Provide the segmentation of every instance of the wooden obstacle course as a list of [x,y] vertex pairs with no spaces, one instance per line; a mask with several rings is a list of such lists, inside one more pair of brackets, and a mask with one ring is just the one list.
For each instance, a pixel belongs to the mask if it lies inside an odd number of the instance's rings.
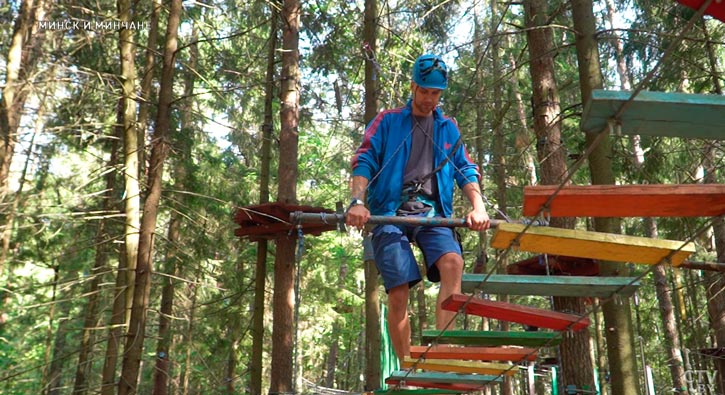
[[507,249],[517,237],[521,234],[517,248],[523,251],[572,256],[611,261],[626,262],[651,265],[661,263],[672,253],[670,260],[671,266],[677,266],[681,263],[695,251],[694,243],[685,243],[678,241],[654,239],[650,238],[558,228],[538,227],[529,227],[526,233],[522,233],[526,226],[517,224],[501,224],[496,230],[491,240],[491,246],[500,249]]
[[560,344],[561,340],[559,333],[555,332],[531,331],[532,332],[516,331],[507,332],[501,331],[475,331],[453,330],[442,331],[429,329],[423,330],[422,337],[424,342],[436,342],[440,344],[454,344],[478,346],[514,346],[532,347],[555,346]]
[[[561,188],[551,202],[546,214],[552,217],[709,217],[725,214],[725,184],[691,184],[651,185],[603,185],[569,186]],[[524,186],[524,196],[523,215],[528,216],[535,216],[541,208],[557,190],[559,186]]]
[[463,360],[490,361],[510,361],[514,362],[525,361],[535,361],[538,353],[536,349],[519,347],[462,347],[446,345],[433,345],[431,346],[411,346],[410,351],[411,357],[416,358],[446,359]]
[[579,331],[587,328],[590,323],[589,318],[560,312],[499,301],[488,300],[457,294],[453,294],[442,302],[442,309],[450,311],[458,311],[462,310],[467,314],[471,314],[483,317],[519,323],[525,325],[562,331],[568,330]]
[[590,133],[597,133],[609,129],[608,123],[625,102],[629,103],[627,110],[622,114],[618,125],[612,125],[614,134],[620,132],[625,134],[708,139],[725,139],[725,133],[722,126],[725,122],[725,96],[720,95],[641,91],[630,102],[632,92],[626,91],[597,90],[593,90],[590,100],[586,101],[580,125],[581,130]]
[[410,357],[406,357],[400,367],[407,369],[421,369],[427,371],[431,371],[470,374],[492,375],[496,376],[501,375],[510,376],[515,374],[518,370],[518,366],[514,365],[498,363],[469,361],[425,358],[420,360]]

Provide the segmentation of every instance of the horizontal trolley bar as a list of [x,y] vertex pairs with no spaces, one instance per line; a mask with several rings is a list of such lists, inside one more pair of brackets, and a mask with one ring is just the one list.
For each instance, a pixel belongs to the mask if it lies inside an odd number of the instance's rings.
[[[382,216],[372,215],[366,223],[375,225],[382,224],[419,226],[467,227],[465,218],[422,217],[412,216]],[[338,213],[307,213],[299,211],[290,213],[290,222],[295,223],[308,223],[345,224],[346,214]],[[537,220],[522,220],[508,221],[497,219],[490,219],[490,227],[494,228],[503,223],[515,223],[536,226],[548,226],[547,221]]]

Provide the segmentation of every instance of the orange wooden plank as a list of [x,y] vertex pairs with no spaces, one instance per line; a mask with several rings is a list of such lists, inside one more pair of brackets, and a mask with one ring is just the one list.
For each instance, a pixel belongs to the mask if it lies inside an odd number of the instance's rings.
[[449,311],[458,311],[463,308],[467,314],[473,314],[479,316],[520,323],[526,325],[557,330],[562,331],[571,329],[575,331],[579,331],[588,327],[590,321],[588,317],[582,317],[575,315],[499,301],[486,300],[459,294],[453,294],[442,302],[442,308]]
[[515,362],[524,360],[533,361],[537,358],[537,350],[532,348],[512,347],[465,347],[445,345],[435,345],[433,346],[410,346],[410,355],[414,358],[421,358],[466,360],[495,361],[511,361]]
[[[549,212],[552,217],[699,217],[718,216],[725,213],[725,184],[674,184],[672,185],[606,185],[568,186],[561,189],[551,203]],[[537,214],[541,206],[545,204],[559,186],[528,186],[524,188],[524,203],[523,212],[524,216],[533,216]]]

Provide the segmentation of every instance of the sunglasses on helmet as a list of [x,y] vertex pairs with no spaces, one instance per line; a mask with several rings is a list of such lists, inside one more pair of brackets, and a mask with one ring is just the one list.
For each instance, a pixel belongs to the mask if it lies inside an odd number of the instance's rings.
[[420,71],[419,73],[420,77],[425,77],[431,73],[435,70],[438,70],[442,75],[444,79],[447,79],[447,72],[444,66],[440,65],[441,61],[436,58],[430,66],[423,68],[424,63],[430,59],[424,59],[419,61]]

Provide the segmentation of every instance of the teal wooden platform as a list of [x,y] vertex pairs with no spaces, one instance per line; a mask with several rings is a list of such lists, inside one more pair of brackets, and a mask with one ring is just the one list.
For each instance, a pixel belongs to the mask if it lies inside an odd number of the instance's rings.
[[441,335],[439,330],[429,330],[423,330],[422,337],[424,342],[436,342],[442,344],[456,344],[478,346],[495,346],[514,345],[528,347],[532,347],[555,346],[560,344],[561,340],[559,333],[555,332],[550,332],[534,331],[530,332],[500,331],[475,331],[453,330],[445,331]]
[[502,381],[502,376],[471,374],[443,373],[439,372],[409,372],[403,370],[393,372],[388,379],[391,380],[398,380],[407,382],[411,381],[418,382],[444,383],[457,384],[469,384],[483,386],[496,382]]
[[[710,139],[725,139],[725,96],[713,95],[641,91],[621,116],[621,133],[631,135],[642,135]],[[585,106],[580,125],[581,129],[586,132],[598,132],[607,126],[607,122],[630,97],[632,92],[624,91],[594,90],[591,98]]]
[[489,276],[482,285],[482,281],[486,278],[486,274],[474,274],[464,273],[462,280],[462,292],[469,294],[477,290],[489,294],[525,295],[546,296],[598,297],[605,298],[612,296],[616,293],[627,297],[632,296],[640,284],[635,278],[625,277],[562,276],[516,275],[502,275],[494,274]]

